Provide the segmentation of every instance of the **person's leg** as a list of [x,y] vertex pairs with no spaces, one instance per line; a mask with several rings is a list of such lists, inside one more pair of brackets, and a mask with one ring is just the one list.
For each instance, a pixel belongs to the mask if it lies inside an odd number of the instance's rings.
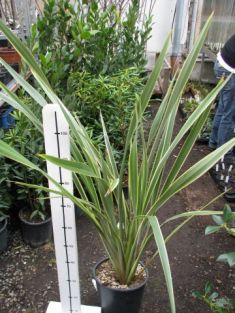
[[[222,90],[220,94],[219,105],[218,110],[219,118],[218,116],[219,121],[214,121],[218,126],[217,130],[213,130],[218,133],[216,133],[216,140],[217,147],[222,145],[233,137],[235,136],[235,131],[234,133],[235,125],[235,74],[233,74],[229,81],[226,85]],[[221,190],[226,193],[224,195],[227,201],[235,202],[235,158],[234,149],[231,149],[210,171],[212,176]],[[213,141],[213,136],[211,138]]]
[[[235,75],[233,75],[226,85],[222,90],[220,96],[220,102],[222,114],[217,132],[217,147],[221,146],[232,138],[234,137],[235,133],[234,134],[235,124]],[[230,157],[233,156],[233,152],[231,149],[226,155],[226,157]]]
[[[220,125],[221,119],[223,115],[224,111],[222,98],[220,93],[219,97],[219,101],[217,106],[216,113],[214,117],[212,126],[212,130],[209,141],[209,147],[213,149],[216,149],[218,146],[218,132]],[[223,77],[225,77],[229,74],[224,68],[220,66],[220,65],[217,60],[214,65],[214,73],[216,78],[219,79]]]
[[216,149],[218,146],[218,132],[220,125],[221,119],[223,115],[223,107],[221,99],[220,100],[221,96],[220,94],[219,99],[219,100],[216,111],[213,121],[212,127],[212,131],[209,140],[209,147],[212,149]]

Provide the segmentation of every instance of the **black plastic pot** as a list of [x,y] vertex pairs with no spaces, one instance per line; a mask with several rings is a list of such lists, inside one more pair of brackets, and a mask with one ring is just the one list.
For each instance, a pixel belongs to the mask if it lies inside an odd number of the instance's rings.
[[7,219],[5,219],[1,222],[0,223],[0,252],[4,251],[7,247],[8,242],[7,225]]
[[32,247],[35,248],[41,246],[46,243],[49,242],[52,236],[52,224],[51,217],[50,217],[44,221],[36,222],[31,222],[24,219],[22,214],[23,210],[20,210],[19,215],[20,220],[21,222],[22,236],[24,241]]
[[107,261],[107,258],[102,260],[96,264],[93,270],[93,276],[96,282],[97,288],[99,294],[100,300],[100,305],[102,309],[102,313],[139,313],[142,301],[145,286],[148,278],[147,271],[146,272],[146,278],[144,282],[137,287],[133,288],[123,289],[118,289],[109,287],[102,285],[98,278],[96,276],[96,270],[103,262]]
[[0,38],[0,47],[8,47],[9,43],[7,39],[2,36]]

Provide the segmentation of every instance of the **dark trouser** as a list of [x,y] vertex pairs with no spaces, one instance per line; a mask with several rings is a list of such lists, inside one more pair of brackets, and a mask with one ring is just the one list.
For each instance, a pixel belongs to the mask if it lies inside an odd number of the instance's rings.
[[[229,81],[221,91],[220,93],[218,107],[213,122],[212,131],[209,142],[209,146],[212,148],[217,148],[221,146],[235,136],[235,74],[233,74]],[[215,74],[217,78],[221,78],[222,76],[227,77],[231,74],[228,71],[219,65],[217,60],[214,67]],[[233,150],[230,150],[226,155],[226,157],[234,157]]]

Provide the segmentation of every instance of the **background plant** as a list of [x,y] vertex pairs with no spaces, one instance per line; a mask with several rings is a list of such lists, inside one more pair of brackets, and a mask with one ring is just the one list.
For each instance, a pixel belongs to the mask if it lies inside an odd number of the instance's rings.
[[88,131],[93,140],[99,147],[99,148],[104,150],[105,145],[103,135],[102,125],[100,121],[100,113],[101,111],[106,126],[110,141],[113,147],[116,161],[120,162],[124,147],[127,131],[136,99],[141,93],[143,88],[143,80],[139,75],[139,70],[135,68],[128,68],[111,75],[100,75],[96,77],[87,72],[76,72],[70,75],[68,82],[68,94],[65,98],[65,105],[77,116]]
[[204,289],[204,292],[197,291],[193,292],[193,296],[198,299],[204,301],[209,307],[212,313],[233,313],[235,310],[235,301],[229,299],[225,297],[219,297],[219,293],[213,290],[213,285],[209,282],[207,282]]
[[[30,212],[30,220],[44,220],[48,214],[48,205],[46,200],[45,202],[45,193],[39,190],[34,190],[24,186],[16,185],[14,181],[24,182],[34,184],[42,185],[44,180],[43,176],[39,175],[33,171],[19,163],[11,161],[5,158],[1,158],[1,174],[3,174],[1,181],[2,186],[0,193],[0,197],[4,199],[1,205],[9,209],[12,202],[15,206],[12,209],[11,215],[17,212],[17,210],[23,208]],[[14,128],[7,130],[1,132],[1,138],[11,146],[14,146],[17,150],[39,166],[46,168],[42,161],[36,157],[36,154],[44,151],[43,142],[43,137],[33,125],[27,117],[19,111],[14,111],[13,115],[16,122],[16,124]],[[28,97],[24,95],[20,95],[19,100],[35,111],[39,111],[33,104],[32,100]]]
[[134,66],[142,69],[146,62],[145,55],[145,47],[151,31],[151,17],[145,16],[142,28],[140,29],[138,22],[141,9],[139,1],[135,0],[129,2],[126,11],[118,3],[110,2],[102,3],[103,5],[96,1],[77,0],[73,5],[67,0],[45,0],[43,16],[39,17],[37,22],[32,29],[33,52],[38,54],[42,68],[48,79],[54,88],[58,87],[63,93],[66,89],[66,82],[71,72],[86,71],[94,75],[114,73],[122,69]]
[[[204,289],[204,292],[196,291],[192,293],[194,297],[203,301],[208,305],[213,313],[227,313],[231,312],[231,313],[235,311],[235,300],[231,300],[226,297],[220,298],[218,292],[213,291],[213,285],[209,282],[207,282]],[[235,236],[235,230],[234,225],[235,219],[235,213],[231,209],[231,207],[226,203],[223,209],[223,215],[213,215],[212,218],[216,225],[211,225],[206,227],[205,234],[207,235],[218,232],[223,230],[230,234],[230,235]],[[235,252],[232,252],[220,255],[217,259],[217,261],[227,263],[231,266],[235,265]]]
[[205,234],[207,235],[218,232],[219,231],[224,230],[228,233],[233,236],[235,236],[235,212],[232,211],[230,206],[227,204],[225,204],[223,211],[223,216],[215,215],[212,216],[212,218],[216,225],[211,225],[206,227]]
[[69,109],[77,114],[88,131],[94,142],[100,149],[104,149],[104,144],[102,132],[102,127],[99,116],[101,110],[114,151],[115,159],[119,162],[122,156],[126,132],[134,102],[136,98],[135,93],[140,94],[144,66],[146,62],[145,49],[151,30],[151,19],[150,14],[146,13],[145,1],[134,0],[116,1],[86,1],[77,0],[74,5],[67,0],[46,0],[43,15],[39,17],[37,23],[33,26],[29,43],[30,48],[38,57],[41,68],[53,87]]

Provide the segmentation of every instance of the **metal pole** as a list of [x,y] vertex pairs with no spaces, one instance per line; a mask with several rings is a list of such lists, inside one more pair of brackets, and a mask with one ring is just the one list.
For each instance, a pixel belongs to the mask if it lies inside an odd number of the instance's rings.
[[177,0],[176,7],[175,24],[173,37],[172,46],[172,56],[177,56],[181,55],[182,51],[182,42],[181,44],[182,35],[187,25],[185,25],[185,8],[188,7],[189,0]]
[[26,35],[27,37],[30,33],[31,27],[31,18],[30,5],[27,0],[25,0],[26,8],[25,13],[26,29]]
[[13,20],[13,24],[14,28],[16,25],[16,16],[17,18],[16,10],[15,1],[14,0],[10,0],[11,7]]
[[182,52],[183,45],[182,43],[182,39],[185,29],[189,25],[186,25],[186,8],[188,11],[188,8],[189,0],[177,0],[176,6],[175,17],[174,30],[172,44],[171,62],[172,72],[173,75],[176,72],[180,65],[180,63]]
[[199,2],[198,0],[194,0],[193,3],[192,21],[192,23],[190,35],[189,48],[189,52],[191,51],[194,43],[195,35],[196,26],[197,18],[197,14],[198,10]]
[[197,39],[200,33],[201,27],[202,16],[203,8],[204,0],[198,0],[199,4],[198,2],[198,7],[196,19],[195,29],[194,42]]

